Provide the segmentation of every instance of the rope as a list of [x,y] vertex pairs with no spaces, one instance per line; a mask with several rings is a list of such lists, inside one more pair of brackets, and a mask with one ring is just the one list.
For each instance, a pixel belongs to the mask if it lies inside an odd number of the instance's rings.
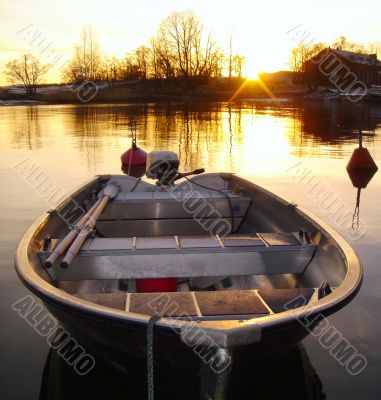
[[161,315],[153,314],[149,320],[147,328],[147,384],[148,400],[154,400],[154,375],[153,354],[153,328],[155,323],[161,319]]

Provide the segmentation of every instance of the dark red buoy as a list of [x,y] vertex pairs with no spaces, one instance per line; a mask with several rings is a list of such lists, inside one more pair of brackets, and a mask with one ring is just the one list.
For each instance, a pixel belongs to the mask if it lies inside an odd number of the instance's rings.
[[128,175],[133,176],[138,178],[143,176],[146,169],[147,153],[143,150],[137,147],[135,142],[133,142],[132,147],[121,155],[121,161],[122,165],[121,168],[124,173]]
[[125,174],[139,178],[143,176],[146,169],[147,153],[136,145],[136,123],[131,124],[132,136],[132,144],[130,149],[129,149],[121,155],[121,162],[122,164],[121,169]]
[[360,128],[359,133],[359,147],[354,150],[346,168],[349,175],[351,176],[351,174],[355,175],[356,172],[367,172],[368,174],[372,174],[371,177],[377,172],[378,168],[372,157],[367,149],[362,147],[362,131]]
[[361,227],[360,214],[360,204],[361,190],[366,188],[378,169],[376,164],[367,149],[362,147],[362,131],[360,128],[359,133],[359,147],[354,150],[346,168],[351,181],[354,187],[357,188],[356,204],[352,219],[352,230],[355,232],[359,232]]
[[374,171],[374,173],[379,169],[370,154],[367,148],[360,147],[355,149],[352,155],[346,168],[348,172],[358,170]]
[[375,170],[349,170],[347,171],[350,179],[354,187],[360,189],[365,189],[377,171],[377,169]]

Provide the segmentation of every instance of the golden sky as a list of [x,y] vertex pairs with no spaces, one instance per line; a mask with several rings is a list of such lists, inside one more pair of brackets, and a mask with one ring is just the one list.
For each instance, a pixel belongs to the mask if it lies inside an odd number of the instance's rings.
[[232,31],[234,51],[246,56],[245,75],[253,77],[260,71],[273,71],[287,68],[287,62],[290,48],[297,44],[301,37],[306,37],[306,41],[319,41],[332,42],[338,35],[345,35],[349,40],[361,42],[373,42],[381,40],[381,26],[379,22],[380,8],[380,0],[362,0],[360,7],[358,2],[338,0],[303,1],[299,0],[280,1],[270,0],[236,0],[232,1],[218,0],[161,0],[157,1],[139,0],[110,0],[106,1],[94,0],[0,0],[0,85],[6,84],[3,74],[4,63],[25,53],[33,53],[46,63],[56,60],[55,66],[48,77],[48,81],[58,82],[60,78],[60,67],[68,60],[84,26],[91,25],[103,52],[120,56],[143,44],[147,44],[150,37],[154,35],[161,20],[173,11],[194,10],[203,22],[206,30],[211,30],[221,49],[227,49],[230,34]]

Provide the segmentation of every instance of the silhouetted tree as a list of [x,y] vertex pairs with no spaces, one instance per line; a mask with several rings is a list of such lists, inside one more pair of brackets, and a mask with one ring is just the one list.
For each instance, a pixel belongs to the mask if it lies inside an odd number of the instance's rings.
[[46,74],[50,68],[50,64],[41,64],[37,58],[30,54],[24,54],[21,58],[10,61],[6,64],[6,68],[4,72],[9,82],[13,84],[22,84],[27,95],[32,95],[36,94],[37,85],[39,85]]
[[290,66],[291,70],[297,73],[304,73],[304,63],[309,59],[327,47],[327,45],[323,43],[318,43],[306,44],[302,42],[299,45],[291,49],[291,52],[288,64]]
[[225,63],[226,61],[226,57],[224,53],[219,49],[216,49],[213,54],[210,67],[210,76],[213,77],[222,77]]
[[74,54],[69,64],[64,71],[63,76],[64,80],[73,83],[79,83],[87,81],[94,81],[100,79],[101,75],[101,57],[98,43],[97,43],[93,29],[89,27],[83,29],[80,43],[75,48]]
[[241,55],[237,54],[234,54],[233,49],[233,38],[231,33],[229,40],[229,54],[227,60],[227,66],[228,76],[230,80],[233,76],[240,77],[242,77],[242,71],[243,65],[245,61],[245,57]]
[[245,57],[237,54],[233,56],[233,72],[237,77],[241,78],[242,76],[242,69],[245,61]]
[[365,54],[369,53],[368,52],[364,44],[361,44],[349,41],[345,36],[340,36],[334,40],[331,47],[338,50],[342,50],[355,52]]
[[160,24],[157,36],[153,42],[156,64],[156,71],[162,73],[166,78],[173,77],[190,78],[208,76],[213,59],[215,47],[215,43],[210,34],[205,36],[203,26],[193,11],[186,11],[184,12],[174,12],[164,19]]
[[149,69],[149,65],[151,60],[151,49],[145,46],[140,46],[134,51],[135,60],[138,70],[140,78],[146,79],[148,76]]
[[232,41],[232,35],[231,33],[229,40],[229,48],[228,65],[228,74],[229,80],[231,79],[233,72],[233,58]]

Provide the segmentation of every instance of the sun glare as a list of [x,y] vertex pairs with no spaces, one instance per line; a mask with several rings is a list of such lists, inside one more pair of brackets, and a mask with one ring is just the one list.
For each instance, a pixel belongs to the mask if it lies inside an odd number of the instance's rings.
[[247,78],[250,80],[259,80],[259,76],[260,72],[259,71],[251,70],[247,72]]

